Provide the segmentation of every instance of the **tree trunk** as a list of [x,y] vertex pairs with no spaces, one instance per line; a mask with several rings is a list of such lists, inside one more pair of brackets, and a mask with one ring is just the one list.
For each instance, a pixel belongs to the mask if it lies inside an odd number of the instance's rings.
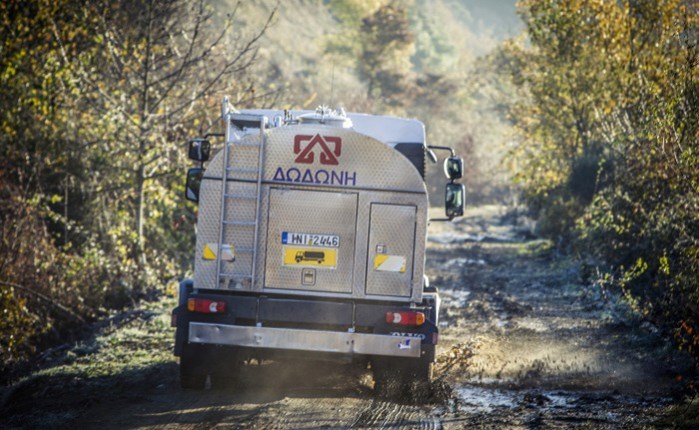
[[[137,182],[136,186],[137,190],[136,226],[137,237],[136,250],[136,256],[140,264],[144,264],[146,263],[144,251],[145,247],[144,242],[144,229],[145,217],[144,213],[145,203],[145,163],[142,157],[139,162],[137,177]],[[145,143],[141,141],[141,147],[144,147]]]
[[137,256],[139,262],[144,268],[146,264],[144,238],[144,232],[145,216],[144,214],[145,202],[146,161],[147,143],[145,136],[143,136],[145,126],[147,122],[149,114],[149,90],[150,85],[149,74],[150,68],[151,42],[153,19],[153,3],[151,0],[148,5],[148,15],[144,63],[143,64],[143,69],[141,95],[140,118],[140,124],[142,136],[139,142],[139,150],[137,180],[137,211],[136,216],[137,238]]

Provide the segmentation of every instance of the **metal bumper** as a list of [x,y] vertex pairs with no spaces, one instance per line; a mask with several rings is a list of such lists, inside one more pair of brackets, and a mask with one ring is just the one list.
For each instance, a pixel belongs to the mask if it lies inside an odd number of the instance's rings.
[[189,342],[194,343],[213,344],[257,348],[326,352],[346,354],[379,355],[405,357],[421,357],[421,343],[419,338],[387,335],[326,331],[261,327],[239,326],[190,322],[189,330]]

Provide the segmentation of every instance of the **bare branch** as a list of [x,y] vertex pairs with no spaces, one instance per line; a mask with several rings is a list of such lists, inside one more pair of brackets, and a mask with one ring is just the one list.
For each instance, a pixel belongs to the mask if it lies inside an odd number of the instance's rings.
[[79,322],[84,324],[86,322],[83,318],[73,311],[57,302],[56,300],[34,290],[24,286],[17,284],[9,282],[4,281],[0,281],[0,286],[12,289],[16,289],[28,293],[46,303],[55,309]]

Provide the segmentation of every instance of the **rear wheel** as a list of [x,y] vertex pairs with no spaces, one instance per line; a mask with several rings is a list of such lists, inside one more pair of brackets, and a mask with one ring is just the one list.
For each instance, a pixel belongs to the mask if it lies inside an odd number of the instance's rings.
[[189,344],[185,344],[182,351],[179,368],[180,380],[181,387],[185,389],[202,389],[205,387],[207,375],[206,371],[202,363],[203,355],[201,349],[194,345]]
[[234,349],[229,347],[216,347],[209,353],[212,360],[211,369],[211,387],[217,389],[224,389],[237,386],[240,382],[240,373],[243,365],[243,361]]
[[416,360],[411,360],[411,362],[404,364],[402,371],[405,377],[418,382],[425,383],[431,382],[433,375],[433,362],[426,357],[422,357]]
[[372,362],[375,383],[374,390],[377,396],[385,398],[403,398],[417,400],[413,398],[423,396],[422,392],[428,392],[430,383],[432,378],[433,364],[430,357],[422,357],[417,359],[385,357],[376,357]]
[[372,359],[372,367],[374,382],[374,391],[377,396],[383,398],[390,398],[397,397],[401,391],[401,375],[397,368],[391,365],[388,359],[382,357]]

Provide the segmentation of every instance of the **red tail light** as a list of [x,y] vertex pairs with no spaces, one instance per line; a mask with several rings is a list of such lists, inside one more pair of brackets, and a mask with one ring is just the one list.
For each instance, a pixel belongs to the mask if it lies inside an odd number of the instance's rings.
[[401,312],[386,312],[386,322],[390,324],[417,326],[423,325],[425,322],[425,317],[424,313],[420,312],[412,311],[405,311]]
[[203,299],[189,298],[187,302],[187,307],[188,311],[192,312],[205,313],[224,313],[226,309],[226,303],[221,301],[215,301],[207,299]]

